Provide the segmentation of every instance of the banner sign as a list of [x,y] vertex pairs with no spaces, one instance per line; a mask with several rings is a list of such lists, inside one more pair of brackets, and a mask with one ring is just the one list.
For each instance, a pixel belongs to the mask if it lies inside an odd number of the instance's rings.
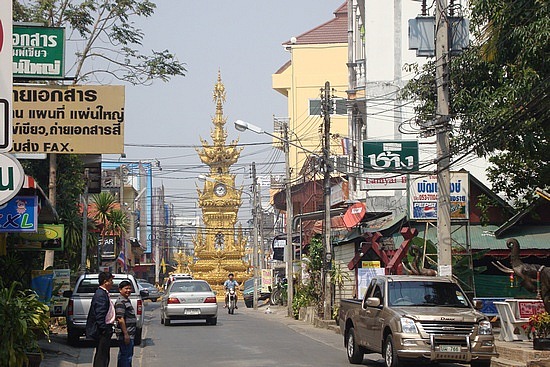
[[360,181],[360,190],[405,190],[407,187],[407,182],[408,180],[407,175],[400,175],[393,173],[362,173]]
[[13,86],[13,145],[12,152],[21,153],[93,154],[122,154],[124,150],[124,113],[125,93],[124,86],[56,86],[43,85],[39,86]]
[[12,1],[2,1],[0,4],[0,152],[10,152],[12,143],[12,126],[11,124],[12,116],[11,112],[12,108],[12,88],[13,84],[12,65],[13,61],[12,50]]
[[47,250],[62,251],[64,247],[64,224],[38,224],[37,231],[34,233],[21,233],[15,240],[14,247],[19,250]]
[[13,77],[60,79],[64,78],[64,59],[65,43],[64,28],[43,27],[39,26],[13,25]]
[[270,292],[271,287],[272,289],[273,283],[273,269],[261,269],[261,292],[266,293]]
[[[409,191],[409,213],[410,219],[419,220],[437,220],[437,204],[438,200],[437,179],[436,175],[419,177],[411,180]],[[469,174],[466,172],[450,172],[450,205],[451,219],[460,220],[465,220],[469,219]]]
[[419,162],[418,141],[362,141],[363,151],[363,170],[374,172],[401,172],[405,171],[410,172],[419,170]]
[[104,241],[104,243],[100,237],[99,239],[99,243],[101,250],[101,260],[114,260],[116,257],[115,253],[116,241],[116,237],[110,236],[105,236]]
[[0,233],[29,232],[37,232],[38,210],[38,196],[15,196],[0,208]]
[[66,308],[68,304],[69,299],[62,296],[64,291],[70,290],[70,269],[53,269],[53,285],[52,296],[50,302],[50,316],[64,316]]

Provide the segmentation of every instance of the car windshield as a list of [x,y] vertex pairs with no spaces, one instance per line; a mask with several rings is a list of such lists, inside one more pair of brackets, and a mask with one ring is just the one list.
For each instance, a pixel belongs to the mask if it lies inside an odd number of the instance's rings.
[[176,281],[172,285],[169,292],[209,292],[212,290],[206,282],[198,281],[185,281],[181,282]]
[[443,282],[417,281],[409,281],[405,282],[393,282],[389,283],[388,288],[389,304],[392,306],[436,306],[453,307],[468,308],[469,304],[465,295],[456,284]]
[[154,286],[152,284],[144,282],[140,282],[139,285],[140,285],[144,288],[154,288]]

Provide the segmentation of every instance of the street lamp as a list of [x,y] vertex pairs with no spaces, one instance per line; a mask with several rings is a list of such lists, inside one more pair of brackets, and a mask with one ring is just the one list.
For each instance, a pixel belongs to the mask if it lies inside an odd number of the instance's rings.
[[[253,259],[254,275],[253,298],[253,308],[256,310],[258,307],[258,280],[259,276],[258,269],[259,265],[258,256],[258,210],[257,185],[254,181],[253,194],[240,190],[240,192],[245,194],[251,197],[253,201],[253,214],[254,212],[253,221],[254,221],[253,228]],[[201,181],[218,182],[218,181],[205,175],[201,174],[197,177]],[[255,171],[255,165],[254,168]]]
[[249,130],[258,134],[265,134],[283,142],[285,155],[285,166],[286,178],[285,182],[286,202],[286,249],[285,253],[286,271],[287,280],[288,280],[287,296],[288,316],[293,317],[293,307],[292,309],[294,287],[293,280],[293,253],[294,251],[292,241],[292,222],[293,210],[291,196],[291,188],[290,181],[291,177],[290,172],[289,149],[288,126],[285,122],[284,129],[284,136],[282,139],[281,137],[263,130],[259,127],[247,122],[238,119],[234,124],[236,129],[239,131],[244,131]]

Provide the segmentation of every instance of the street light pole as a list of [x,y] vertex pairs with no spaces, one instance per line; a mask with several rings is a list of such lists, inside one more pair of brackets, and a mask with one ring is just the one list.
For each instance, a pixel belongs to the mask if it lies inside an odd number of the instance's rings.
[[253,203],[253,257],[252,261],[254,272],[253,303],[253,309],[257,311],[258,305],[258,277],[259,279],[258,267],[259,263],[258,258],[258,212],[257,187],[257,183],[256,170],[255,162],[252,162],[253,191],[253,197],[252,195]]
[[259,134],[265,134],[283,142],[285,155],[285,171],[286,175],[285,184],[286,208],[286,249],[285,254],[286,270],[286,274],[288,282],[287,291],[287,298],[288,316],[293,317],[293,306],[292,308],[294,287],[293,280],[293,253],[294,251],[292,241],[292,226],[293,208],[291,194],[291,179],[290,156],[289,148],[290,144],[288,132],[288,123],[284,124],[283,138],[277,135],[269,133],[254,125],[238,119],[234,124],[236,129],[239,131],[244,131],[249,130]]

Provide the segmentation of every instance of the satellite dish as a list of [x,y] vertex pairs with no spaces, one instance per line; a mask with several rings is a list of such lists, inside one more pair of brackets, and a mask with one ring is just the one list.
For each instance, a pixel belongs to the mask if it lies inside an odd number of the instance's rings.
[[347,228],[351,228],[358,224],[363,218],[366,213],[366,206],[361,202],[357,202],[359,203],[355,203],[349,207],[344,215],[343,220]]

